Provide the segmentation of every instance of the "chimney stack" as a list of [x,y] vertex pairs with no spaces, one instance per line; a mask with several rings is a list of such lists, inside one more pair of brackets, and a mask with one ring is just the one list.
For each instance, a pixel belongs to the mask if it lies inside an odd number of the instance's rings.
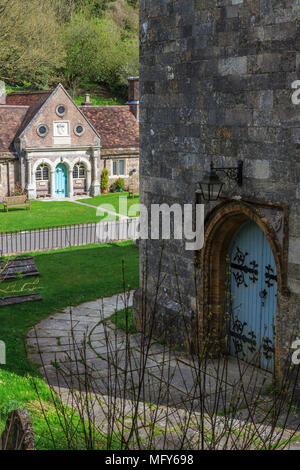
[[90,94],[86,94],[85,97],[85,101],[80,105],[85,106],[91,106],[93,105],[90,100]]
[[5,105],[6,103],[6,90],[5,83],[2,81],[0,81],[0,105]]
[[129,77],[128,80],[128,100],[126,104],[130,106],[130,110],[139,122],[139,77]]

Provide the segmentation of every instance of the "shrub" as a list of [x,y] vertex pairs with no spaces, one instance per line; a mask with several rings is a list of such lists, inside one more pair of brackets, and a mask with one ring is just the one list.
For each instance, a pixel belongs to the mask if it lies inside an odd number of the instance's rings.
[[125,185],[124,179],[122,178],[118,178],[111,186],[111,191],[114,192],[119,192],[123,190]]
[[101,190],[107,190],[108,188],[108,183],[109,179],[108,176],[108,172],[107,168],[105,168],[102,170],[101,177]]

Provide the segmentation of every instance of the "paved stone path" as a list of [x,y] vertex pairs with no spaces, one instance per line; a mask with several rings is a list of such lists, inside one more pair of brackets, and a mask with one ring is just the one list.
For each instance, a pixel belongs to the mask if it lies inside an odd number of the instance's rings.
[[[203,404],[207,412],[223,412],[227,410],[233,397],[238,395],[236,391],[242,380],[248,401],[257,388],[264,382],[264,387],[271,383],[271,375],[244,363],[238,363],[232,356],[226,360],[209,360],[204,368],[197,365],[192,357],[183,353],[167,350],[165,346],[146,340],[146,347],[140,334],[127,335],[122,331],[117,329],[108,319],[115,312],[132,305],[133,291],[126,296],[122,294],[85,303],[75,307],[67,307],[62,312],[54,314],[43,320],[29,331],[27,340],[28,354],[29,358],[38,363],[42,374],[47,382],[63,394],[65,401],[70,389],[89,390],[90,395],[113,398],[117,400],[125,400],[129,403],[140,402],[171,407],[178,410],[193,410],[196,414]],[[245,398],[243,395],[239,401],[235,401],[240,409],[240,419],[245,419]],[[96,414],[103,416],[102,403]],[[261,403],[264,410],[265,403]],[[147,347],[148,353],[144,354]]]
[[[144,399],[150,402],[171,403],[178,406],[182,403],[186,404],[186,398],[194,396],[196,401],[200,393],[204,391],[213,406],[216,395],[216,388],[221,398],[217,409],[224,409],[232,397],[230,392],[240,379],[239,365],[234,358],[228,358],[225,380],[219,383],[216,369],[226,365],[219,361],[210,360],[206,365],[206,372],[202,390],[195,389],[195,378],[199,372],[193,358],[183,353],[167,350],[165,346],[154,342],[146,345],[141,344],[142,339],[139,334],[131,335],[127,338],[124,332],[116,329],[112,323],[105,322],[114,312],[122,309],[125,305],[132,306],[132,291],[126,300],[123,294],[84,303],[76,307],[67,307],[60,313],[56,313],[43,320],[33,329],[29,331],[27,341],[29,358],[38,363],[42,373],[51,384],[65,386],[80,386],[80,379],[85,379],[86,371],[83,362],[89,366],[90,385],[94,392],[106,393],[113,384],[118,390],[119,397],[123,395],[124,378],[122,374],[126,368],[126,361],[130,360],[130,369],[131,375],[127,383],[127,398],[133,398],[135,390],[139,383],[139,372],[145,369],[144,380],[146,385]],[[253,392],[251,386],[256,381],[270,383],[271,375],[245,364],[242,372],[244,383],[249,383],[249,393]],[[147,346],[149,350],[146,358],[144,352]],[[164,383],[163,392],[161,388],[162,379]]]

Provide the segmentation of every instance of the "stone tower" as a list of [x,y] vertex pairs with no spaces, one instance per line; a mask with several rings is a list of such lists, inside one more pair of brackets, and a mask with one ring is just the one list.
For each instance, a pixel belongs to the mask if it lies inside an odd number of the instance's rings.
[[[296,0],[140,0],[140,27],[141,51],[140,98],[141,152],[140,159],[141,199],[150,211],[151,204],[186,204],[205,203],[205,242],[202,250],[186,251],[184,240],[165,240],[161,268],[164,280],[156,300],[155,284],[161,247],[160,240],[141,241],[141,272],[148,262],[147,305],[157,304],[156,333],[167,332],[167,341],[186,349],[194,348],[196,329],[206,335],[206,321],[210,314],[221,345],[229,350],[246,337],[245,349],[260,344],[265,352],[273,357],[272,366],[278,367],[281,359],[289,347],[293,326],[300,330],[300,105],[293,97],[300,77],[299,26],[300,2]],[[268,304],[274,335],[264,336],[262,329],[253,333],[251,317],[245,330],[224,323],[223,311],[227,308],[227,274],[228,261],[234,276],[228,281],[232,288],[255,287],[260,282],[252,315],[259,318]],[[236,167],[238,160],[243,160],[243,182],[241,186],[219,173],[225,183],[218,201],[205,202],[198,193],[199,183],[212,162],[215,167]],[[138,323],[144,290],[142,284],[135,296],[134,313]],[[264,259],[264,250],[252,253],[259,243],[269,248],[273,264]],[[247,248],[247,223],[262,241],[250,240]],[[238,258],[233,249],[243,251],[244,259]],[[272,294],[273,304],[266,303]],[[237,278],[241,284],[233,285]],[[235,319],[243,325],[243,319]]]

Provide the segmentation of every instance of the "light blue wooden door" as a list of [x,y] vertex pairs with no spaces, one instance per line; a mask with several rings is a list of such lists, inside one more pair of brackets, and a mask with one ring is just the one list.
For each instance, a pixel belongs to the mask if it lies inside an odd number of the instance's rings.
[[230,316],[230,353],[250,363],[267,370],[273,371],[274,360],[274,343],[276,311],[277,276],[275,262],[272,251],[267,239],[261,229],[253,221],[248,221],[241,226],[234,236],[229,249],[228,303]]
[[67,169],[65,165],[64,164],[60,164],[56,166],[55,175],[55,189],[56,197],[60,198],[67,197]]

